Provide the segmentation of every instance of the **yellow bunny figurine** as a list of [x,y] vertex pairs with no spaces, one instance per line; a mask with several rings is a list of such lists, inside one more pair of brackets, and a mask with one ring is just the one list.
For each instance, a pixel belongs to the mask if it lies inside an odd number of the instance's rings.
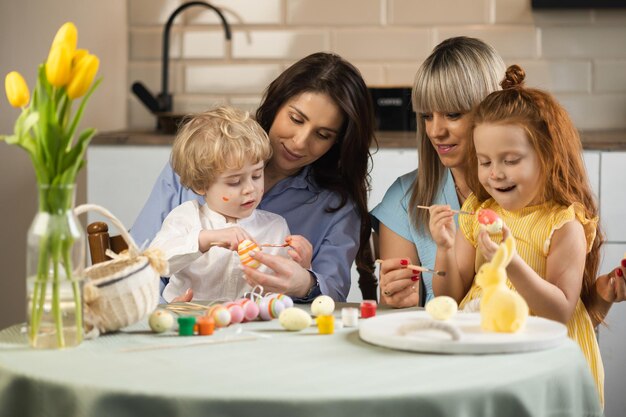
[[481,325],[482,329],[488,331],[512,333],[519,331],[524,327],[529,311],[526,301],[516,292],[507,287],[506,283],[507,279],[506,268],[515,254],[515,239],[510,235],[499,247],[491,261],[486,263],[481,266],[476,276],[476,283],[482,288],[482,295],[480,303]]

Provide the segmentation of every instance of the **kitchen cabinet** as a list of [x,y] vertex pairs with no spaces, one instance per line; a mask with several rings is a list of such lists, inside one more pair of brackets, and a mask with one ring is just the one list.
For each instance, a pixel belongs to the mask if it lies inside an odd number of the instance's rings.
[[[88,148],[87,157],[87,201],[105,207],[115,215],[127,228],[131,227],[141,209],[145,203],[159,174],[169,159],[171,146],[127,146],[92,146]],[[88,223],[104,219],[99,214],[89,212],[88,217]]]
[[626,152],[603,152],[601,156],[601,179],[600,198],[601,218],[605,228],[606,237],[609,242],[613,242],[626,243],[626,221],[623,220],[626,215],[626,184],[624,181],[626,174]]
[[[600,156],[600,216],[607,242],[602,248],[603,254],[600,269],[600,273],[606,273],[617,266],[622,258],[626,255],[626,223],[624,219],[626,215],[626,186],[623,178],[626,173],[626,152],[602,152]],[[607,401],[606,416],[612,416],[622,415],[626,405],[626,398],[623,393],[626,382],[626,363],[624,359],[626,343],[626,301],[613,306],[606,319],[607,326],[599,326],[599,342],[605,370],[605,397]]]

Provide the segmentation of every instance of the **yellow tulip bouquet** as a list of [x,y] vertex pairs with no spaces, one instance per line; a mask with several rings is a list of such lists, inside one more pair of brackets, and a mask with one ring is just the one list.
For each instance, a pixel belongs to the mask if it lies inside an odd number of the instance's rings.
[[[5,79],[5,89],[8,100],[13,107],[22,108],[22,112],[16,120],[13,135],[0,136],[6,143],[18,145],[27,152],[33,164],[39,188],[39,212],[29,231],[29,252],[31,243],[36,247],[35,254],[27,254],[27,274],[33,282],[29,302],[29,339],[32,346],[40,346],[37,339],[41,334],[48,315],[51,324],[47,330],[53,342],[47,345],[59,347],[80,343],[82,336],[82,315],[79,282],[79,273],[85,265],[73,265],[71,251],[74,250],[77,236],[83,239],[81,232],[77,235],[74,225],[68,221],[74,202],[74,188],[77,174],[84,164],[84,156],[88,145],[95,132],[93,128],[85,129],[75,138],[77,128],[89,99],[101,80],[94,81],[99,65],[99,58],[83,49],[77,49],[77,29],[73,23],[67,22],[59,29],[52,43],[47,60],[39,66],[36,84],[30,103],[30,92],[24,79],[17,71],[10,72]],[[75,340],[68,343],[63,329],[66,312],[61,308],[61,281],[69,282],[74,303],[72,314],[75,321]],[[79,98],[81,102],[73,114],[73,102]],[[33,271],[28,270],[32,263]]]

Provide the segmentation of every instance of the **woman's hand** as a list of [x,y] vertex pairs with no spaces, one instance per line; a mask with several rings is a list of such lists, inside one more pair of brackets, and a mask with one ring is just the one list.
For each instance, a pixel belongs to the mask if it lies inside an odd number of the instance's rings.
[[599,276],[596,281],[595,285],[598,295],[605,301],[609,303],[621,302],[626,300],[626,259],[623,259],[620,266],[608,274]]
[[409,259],[391,258],[381,262],[380,267],[380,274],[381,304],[387,304],[397,308],[412,307],[419,305],[419,289],[418,282],[420,278],[420,272],[406,268],[409,263]]
[[454,222],[454,212],[451,210],[449,205],[432,205],[429,210],[430,214],[429,227],[433,239],[437,246],[445,249],[449,249],[453,248],[456,234],[456,226]]
[[219,246],[224,247],[230,250],[236,251],[240,242],[244,240],[248,240],[255,241],[245,230],[238,226],[228,227],[228,228],[212,230],[202,230],[199,235],[198,240],[199,246],[199,250],[204,253],[217,243]]
[[249,252],[252,257],[268,267],[274,272],[274,275],[261,272],[259,270],[245,266],[243,268],[247,282],[253,287],[258,284],[263,287],[264,292],[272,292],[281,293],[300,298],[306,296],[310,289],[315,284],[315,280],[310,272],[293,260],[276,255],[267,254],[262,252]]
[[312,251],[312,246],[310,242],[304,237],[300,235],[291,235],[286,237],[285,242],[288,243],[291,248],[292,249],[288,249],[288,253],[292,259],[305,269],[311,269]]
[[[487,262],[490,262],[498,249],[499,245],[492,241],[490,236],[488,232],[484,229],[480,231],[477,239],[478,249],[480,251]],[[504,242],[511,233],[509,228],[504,224],[502,230],[503,238]]]

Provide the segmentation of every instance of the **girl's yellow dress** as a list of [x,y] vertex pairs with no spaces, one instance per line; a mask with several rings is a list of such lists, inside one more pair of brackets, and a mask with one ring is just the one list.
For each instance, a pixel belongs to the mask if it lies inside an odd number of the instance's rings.
[[[517,211],[507,211],[501,207],[492,198],[480,204],[473,193],[464,203],[462,210],[474,212],[482,208],[488,208],[495,211],[502,219],[511,231],[516,240],[516,249],[522,259],[541,277],[545,277],[547,258],[550,248],[551,238],[554,232],[570,221],[578,221],[583,225],[587,241],[587,251],[589,251],[596,234],[597,218],[591,219],[586,219],[582,205],[575,203],[568,207],[562,206],[552,202],[526,207]],[[579,299],[572,316],[567,324],[568,336],[578,343],[589,365],[597,386],[601,404],[604,405],[604,369],[593,325],[589,315],[581,299]],[[477,245],[477,237],[480,230],[476,216],[459,216],[459,225],[465,237],[476,249]],[[461,309],[471,301],[480,298],[481,290],[474,281],[468,293],[459,305]],[[476,255],[475,272],[486,261],[477,249]],[[491,235],[494,241],[499,244],[502,240],[502,233]],[[507,280],[508,287],[514,289],[513,285]]]

